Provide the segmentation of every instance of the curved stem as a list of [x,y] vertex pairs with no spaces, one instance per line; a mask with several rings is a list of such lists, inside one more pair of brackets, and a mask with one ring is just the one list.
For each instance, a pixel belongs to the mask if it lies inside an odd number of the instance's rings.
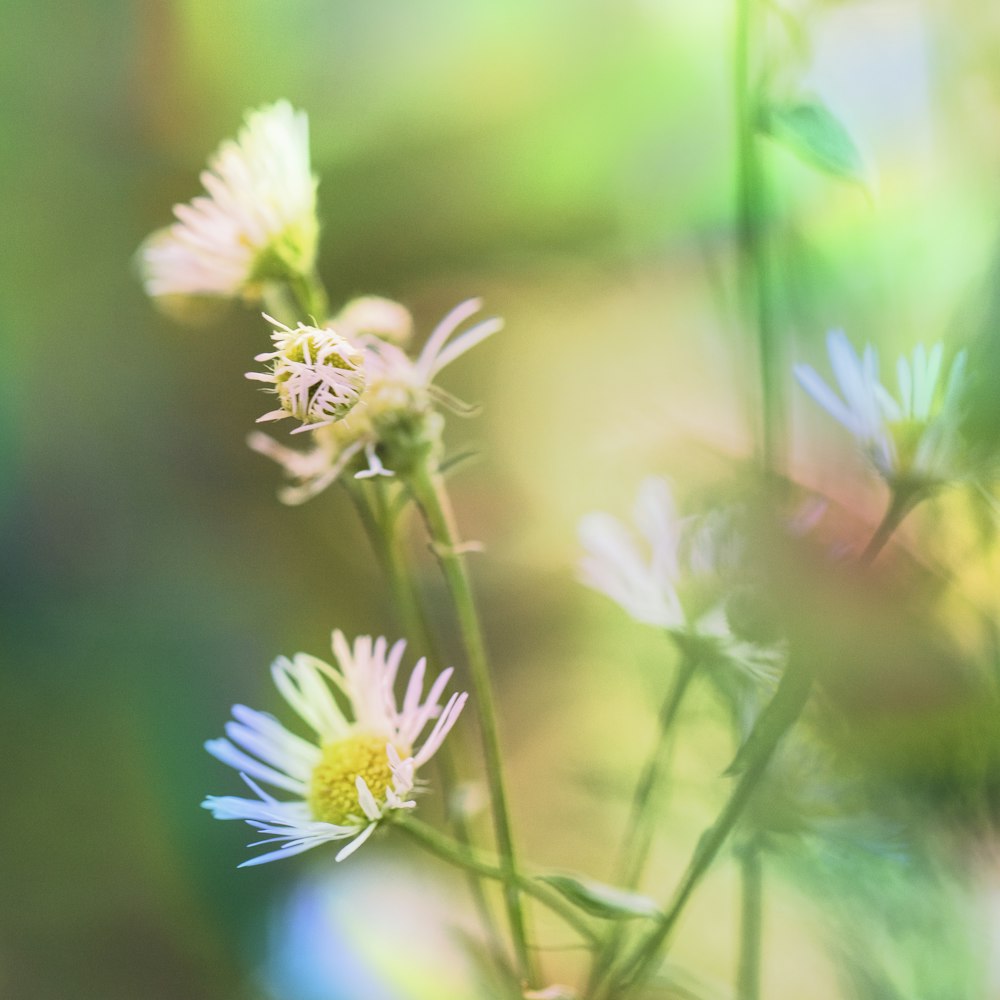
[[[655,824],[657,799],[655,792],[667,767],[671,742],[670,737],[682,702],[699,664],[698,658],[691,650],[683,648],[681,660],[660,711],[657,738],[634,790],[630,812],[614,882],[629,891],[637,888],[650,851]],[[598,981],[607,963],[619,949],[625,930],[623,922],[615,922],[594,958],[589,979],[588,993]]]
[[[451,864],[482,877],[502,882],[507,881],[508,876],[501,859],[499,863],[487,860],[467,847],[446,837],[433,828],[409,816],[402,816],[393,820],[394,824],[432,853]],[[559,894],[538,880],[520,873],[516,876],[519,889],[560,917],[588,943],[593,943],[597,940],[594,932],[579,912]]]
[[684,651],[673,681],[661,708],[656,742],[647,760],[633,794],[630,816],[626,829],[625,847],[618,867],[616,883],[630,891],[637,887],[650,850],[654,828],[657,799],[655,793],[667,765],[673,727],[690,682],[698,666],[698,655]]
[[470,582],[460,548],[459,537],[449,499],[441,476],[425,462],[417,464],[407,477],[407,483],[424,516],[435,552],[452,598],[471,676],[479,718],[483,752],[498,852],[504,877],[504,900],[520,974],[529,985],[534,985],[535,977],[534,960],[527,943],[525,923],[519,894],[523,881],[518,873],[505,790],[495,707],[486,652]]
[[763,870],[760,846],[755,840],[750,840],[739,853],[741,890],[740,947],[738,963],[736,1000],[760,1000],[760,989],[763,919]]
[[736,760],[742,769],[728,800],[713,824],[703,833],[671,902],[644,939],[619,967],[606,991],[597,995],[620,1000],[651,973],[689,901],[740,818],[782,738],[798,718],[806,704],[812,685],[812,673],[802,664],[792,660],[787,668],[773,698],[761,714]]
[[[353,480],[344,480],[345,486],[353,501],[388,581],[396,609],[402,620],[404,632],[439,671],[440,661],[397,527],[400,512],[392,510],[387,485],[378,481],[362,487]],[[494,917],[480,881],[471,874],[468,880],[470,893],[484,931],[491,943],[495,954],[502,955],[504,951]],[[443,789],[448,796],[457,786],[457,774],[453,754],[453,742],[447,741],[435,757]],[[446,813],[459,844],[470,850],[472,838],[464,812],[449,802]],[[374,492],[375,502],[370,504],[368,489]]]
[[889,504],[883,517],[866,547],[859,558],[859,564],[866,567],[871,565],[906,516],[916,505],[916,497],[914,492],[897,488],[893,490]]

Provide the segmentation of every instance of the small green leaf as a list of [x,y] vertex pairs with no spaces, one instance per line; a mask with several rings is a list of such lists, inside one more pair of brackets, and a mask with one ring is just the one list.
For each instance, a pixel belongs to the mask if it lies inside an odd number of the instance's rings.
[[542,875],[537,878],[555,889],[570,902],[589,914],[602,919],[626,919],[655,916],[659,911],[657,904],[649,898],[621,890],[596,881],[565,875]]
[[863,159],[854,141],[844,126],[825,105],[815,101],[801,101],[795,103],[762,107],[759,125],[760,130],[782,144],[806,163],[834,177],[857,182],[867,187],[867,177]]

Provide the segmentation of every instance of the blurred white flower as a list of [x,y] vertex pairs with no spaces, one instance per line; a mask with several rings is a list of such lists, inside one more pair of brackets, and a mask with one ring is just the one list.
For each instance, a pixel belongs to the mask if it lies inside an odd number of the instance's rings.
[[677,592],[680,577],[679,554],[683,524],[677,513],[670,487],[665,479],[649,477],[641,483],[634,510],[634,520],[642,543],[631,529],[610,514],[597,512],[586,515],[579,523],[579,534],[585,553],[580,563],[580,575],[582,582],[614,600],[636,621],[676,631],[684,630],[688,623]]
[[364,354],[331,328],[320,329],[300,324],[295,331],[265,314],[265,318],[277,328],[272,334],[275,351],[257,355],[255,360],[271,362],[270,373],[248,372],[246,378],[271,384],[282,406],[258,418],[258,422],[277,420],[291,416],[303,422],[292,434],[325,426],[343,418],[358,401],[365,384]]
[[394,301],[378,296],[364,296],[349,301],[333,320],[335,326],[349,338],[374,337],[402,346],[410,340],[413,330],[412,316],[406,307]]
[[501,319],[493,318],[481,321],[452,339],[458,328],[482,307],[479,298],[461,303],[441,320],[416,358],[411,358],[402,348],[375,335],[361,333],[353,341],[364,357],[365,386],[358,402],[344,419],[315,429],[311,435],[312,447],[304,452],[288,448],[261,433],[252,434],[247,441],[252,449],[280,463],[294,484],[281,492],[281,500],[292,505],[304,502],[332,483],[353,462],[364,463],[354,474],[356,478],[395,475],[395,469],[384,466],[381,452],[397,456],[413,443],[439,443],[443,420],[434,407],[436,402],[460,410],[461,404],[435,385],[432,380],[445,367],[503,327]]
[[651,476],[641,483],[634,510],[634,529],[607,513],[597,512],[586,515],[579,523],[579,534],[585,552],[579,564],[580,581],[615,601],[636,621],[663,628],[685,642],[692,639],[703,643],[702,650],[721,653],[750,677],[767,682],[775,681],[785,661],[784,643],[777,638],[760,641],[744,638],[743,630],[732,625],[732,612],[743,592],[726,582],[743,558],[743,546],[732,522],[732,512],[717,509],[696,517],[679,517],[668,481]]
[[[239,770],[256,797],[210,796],[202,803],[218,819],[242,819],[266,837],[249,846],[278,843],[278,848],[244,862],[242,867],[289,857],[329,841],[350,840],[334,858],[340,862],[362,845],[391,810],[414,808],[412,796],[419,790],[415,772],[435,754],[463,709],[467,694],[452,694],[443,708],[439,702],[453,670],[444,670],[423,696],[426,661],[420,658],[411,675],[400,707],[393,690],[406,643],[402,639],[389,647],[385,638],[358,637],[352,649],[340,630],[333,632],[333,647],[339,670],[307,654],[276,660],[271,670],[280,694],[316,734],[312,741],[291,733],[276,718],[240,705],[233,706],[234,720],[226,724],[226,738],[209,741],[205,748],[219,760]],[[280,801],[262,789],[258,782],[290,792],[294,799]],[[346,714],[330,685],[349,709]],[[435,723],[421,742],[421,737],[433,719]]]
[[962,395],[965,387],[965,351],[960,351],[953,361],[945,386],[941,388],[943,346],[939,341],[929,350],[919,344],[909,357],[901,356],[897,363],[898,398],[893,396],[879,380],[878,359],[874,347],[869,343],[859,357],[842,330],[829,332],[827,342],[830,363],[841,395],[835,393],[810,365],[795,365],[795,375],[804,389],[856,438],[866,456],[889,485],[921,490],[959,477],[963,474],[960,431]]
[[259,298],[263,282],[308,274],[313,268],[317,248],[316,181],[310,170],[308,124],[305,112],[296,112],[286,100],[248,113],[236,141],[225,140],[200,176],[207,194],[173,207],[177,222],[154,234],[141,249],[144,284],[150,296],[206,296]]

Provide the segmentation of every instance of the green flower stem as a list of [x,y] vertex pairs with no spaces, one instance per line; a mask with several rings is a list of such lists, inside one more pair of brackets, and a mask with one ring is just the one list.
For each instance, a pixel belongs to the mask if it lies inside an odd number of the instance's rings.
[[[396,609],[401,618],[405,633],[439,670],[440,662],[426,617],[424,613],[398,528],[400,512],[392,508],[389,486],[381,480],[363,484],[346,477],[344,484],[353,501],[388,581]],[[484,931],[491,942],[495,955],[505,952],[495,920],[481,882],[473,873],[469,873],[468,883],[471,896]],[[453,741],[448,740],[434,758],[446,796],[450,796],[457,784]],[[449,802],[446,812],[458,842],[464,849],[470,849],[472,838],[464,811]]]
[[329,299],[324,286],[315,269],[308,274],[294,273],[288,277],[287,282],[305,315],[302,319],[318,325],[324,324],[329,317]]
[[793,658],[787,668],[772,700],[762,712],[733,765],[740,768],[736,784],[715,822],[703,833],[671,902],[646,936],[606,983],[607,989],[594,995],[619,1000],[645,980],[661,959],[662,952],[694,892],[700,884],[740,818],[782,738],[799,717],[808,699],[813,679],[811,671]]
[[917,491],[898,488],[893,489],[889,504],[883,517],[859,559],[859,563],[866,567],[871,565],[906,516],[919,502]]
[[745,321],[756,329],[761,400],[759,458],[765,472],[774,472],[780,463],[778,431],[784,414],[781,363],[775,320],[767,236],[768,201],[765,175],[757,143],[761,96],[753,77],[754,52],[761,16],[758,0],[735,0],[734,61],[734,104],[736,131],[736,204],[741,312]]
[[406,481],[425,519],[435,554],[440,564],[453,601],[470,672],[480,724],[483,752],[497,846],[504,878],[504,897],[509,925],[520,974],[529,985],[535,985],[535,973],[533,957],[527,944],[525,923],[519,894],[523,881],[518,872],[505,790],[497,727],[497,719],[486,652],[467,569],[459,548],[459,538],[449,498],[440,474],[432,469],[429,459],[416,463]]
[[390,485],[378,476],[374,481],[362,484],[355,483],[355,489],[363,490],[368,487],[373,498],[374,515],[377,526],[378,542],[377,547],[381,549],[381,558],[394,603],[407,636],[418,645],[420,653],[426,656],[440,668],[440,661],[436,653],[436,646],[415,586],[405,548],[405,544],[398,528],[401,513],[391,508]]
[[[394,825],[409,835],[431,853],[451,864],[484,878],[506,883],[510,877],[502,860],[488,860],[411,816],[395,813],[392,819]],[[516,878],[519,889],[558,916],[587,942],[592,944],[596,939],[593,930],[577,909],[557,892],[535,878],[518,873]]]
[[[655,827],[657,798],[656,790],[668,765],[673,727],[690,682],[699,666],[698,656],[683,644],[680,662],[660,711],[657,738],[634,790],[629,817],[616,871],[615,884],[629,891],[637,889],[650,850]],[[623,922],[614,923],[594,958],[587,993],[594,987],[611,959],[618,951],[626,929]]]
[[634,790],[624,846],[618,865],[616,883],[629,891],[637,888],[650,850],[655,826],[657,798],[655,793],[668,763],[672,731],[681,705],[699,663],[698,654],[685,650],[660,711],[657,739]]
[[270,281],[263,286],[262,299],[263,311],[281,323],[292,327],[296,325],[299,310],[296,299],[285,282]]
[[741,894],[740,945],[738,962],[736,1000],[760,1000],[760,994],[763,918],[763,871],[760,844],[752,839],[739,852]]

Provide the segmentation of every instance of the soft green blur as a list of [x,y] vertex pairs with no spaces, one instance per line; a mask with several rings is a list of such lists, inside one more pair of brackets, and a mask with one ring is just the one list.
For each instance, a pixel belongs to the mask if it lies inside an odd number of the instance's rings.
[[[281,712],[266,670],[277,653],[327,653],[330,630],[397,634],[387,593],[347,498],[335,489],[294,510],[277,504],[278,470],[243,445],[262,402],[243,374],[267,342],[260,318],[235,308],[205,328],[182,328],[145,299],[131,259],[142,239],[199,190],[197,174],[217,142],[235,133],[245,109],[283,97],[309,112],[323,226],[320,267],[335,301],[370,292],[409,304],[423,333],[458,300],[480,294],[508,328],[445,374],[447,389],[486,408],[474,422],[451,421],[449,443],[481,455],[452,480],[463,532],[487,546],[472,562],[495,664],[522,853],[539,864],[605,876],[673,657],[665,640],[574,582],[577,518],[593,508],[625,514],[644,474],[669,474],[689,506],[736,489],[753,450],[757,379],[752,338],[736,317],[733,269],[730,5],[722,0],[488,0],[358,3],[335,0],[108,0],[100,4],[12,5],[0,41],[4,262],[0,273],[3,658],[0,688],[4,820],[0,828],[0,994],[8,1000],[236,1000],[463,996],[462,949],[434,939],[451,982],[408,963],[406,912],[422,925],[465,913],[460,883],[421,895],[405,872],[431,866],[387,842],[391,879],[367,848],[340,873],[358,905],[329,918],[368,947],[384,984],[357,985],[296,986],[284,952],[302,914],[302,877],[334,867],[329,852],[237,873],[249,831],[213,821],[197,806],[204,793],[237,793],[238,777],[202,751],[237,701]],[[995,629],[1000,603],[995,510],[967,491],[927,505],[905,527],[916,554],[875,581],[814,581],[819,557],[761,577],[820,658],[843,729],[816,737],[842,770],[866,783],[865,817],[918,830],[919,850],[905,860],[879,839],[866,856],[812,847],[769,865],[765,974],[767,1000],[987,997],[974,957],[999,933],[1000,854],[990,831],[999,789]],[[980,2],[799,3],[811,45],[772,40],[784,76],[823,96],[855,135],[877,179],[873,196],[815,173],[778,147],[769,148],[783,354],[823,367],[823,334],[835,325],[893,355],[923,339],[970,345],[981,387],[969,427],[986,455],[996,442],[1000,374],[997,223],[1000,204],[1000,18]],[[719,705],[704,691],[686,711],[672,793],[647,890],[662,899],[719,803],[732,747]],[[864,542],[886,499],[839,432],[787,377],[789,476],[832,497],[823,541]],[[685,921],[673,957],[725,991],[733,978],[735,891],[732,869],[721,864]],[[456,651],[444,594],[428,560],[435,619]],[[555,951],[548,960],[554,980],[572,975],[574,954]],[[387,928],[372,900],[395,916]]]

